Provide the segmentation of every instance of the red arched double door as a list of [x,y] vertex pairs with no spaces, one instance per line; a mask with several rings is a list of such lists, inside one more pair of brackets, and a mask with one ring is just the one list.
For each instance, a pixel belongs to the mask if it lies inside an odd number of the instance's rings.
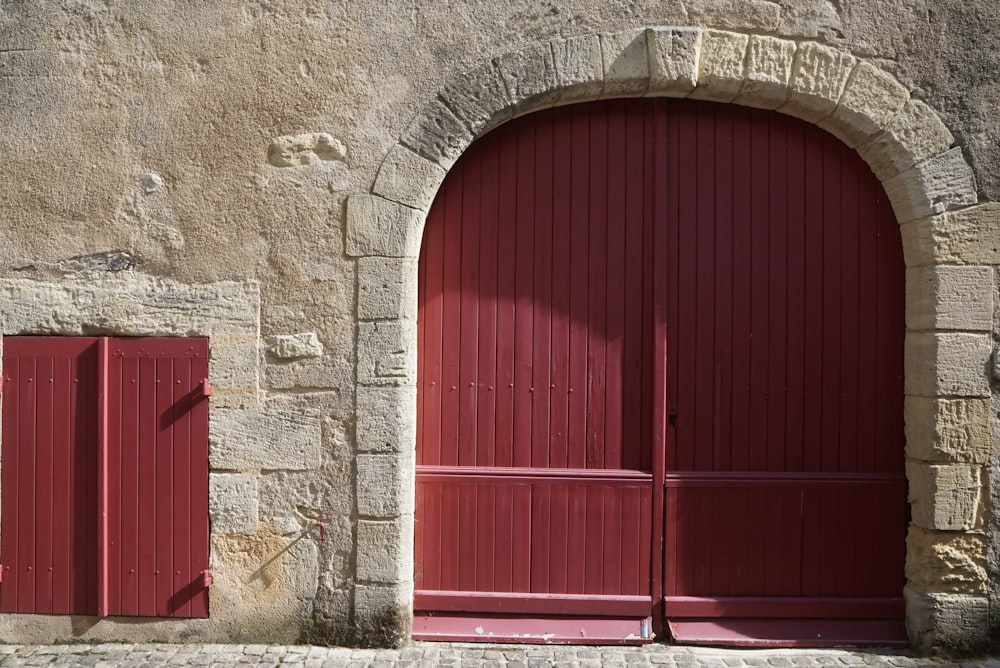
[[540,112],[509,122],[475,143],[450,172],[429,214],[420,259],[415,611],[416,637],[595,642],[640,641],[656,633],[691,642],[802,644],[904,641],[902,589],[906,515],[902,414],[903,266],[898,228],[880,184],[856,154],[820,129],[774,112],[682,100],[642,99],[590,103]]

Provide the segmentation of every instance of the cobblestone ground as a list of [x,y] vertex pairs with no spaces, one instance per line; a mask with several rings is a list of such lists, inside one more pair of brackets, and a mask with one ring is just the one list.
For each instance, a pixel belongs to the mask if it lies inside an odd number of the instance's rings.
[[0,645],[0,667],[27,666],[88,666],[99,668],[180,665],[215,667],[230,666],[301,666],[305,668],[371,668],[446,666],[458,668],[504,666],[527,668],[620,666],[625,667],[658,666],[688,668],[769,668],[869,666],[896,668],[924,666],[951,666],[1000,668],[1000,659],[985,659],[960,662],[941,659],[916,658],[892,651],[800,650],[731,650],[653,645],[641,647],[584,647],[517,645],[485,645],[418,643],[400,650],[366,650],[302,646],[157,644],[141,645],[68,645],[50,646]]

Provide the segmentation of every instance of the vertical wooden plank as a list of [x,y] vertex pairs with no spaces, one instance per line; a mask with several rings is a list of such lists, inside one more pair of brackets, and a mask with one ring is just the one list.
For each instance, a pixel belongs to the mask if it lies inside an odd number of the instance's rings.
[[551,510],[551,485],[545,484],[535,484],[528,487],[530,495],[530,522],[528,528],[530,539],[529,553],[524,555],[524,561],[529,564],[530,571],[529,575],[530,585],[528,592],[551,592],[549,580],[550,560],[552,543],[551,538],[552,523]]
[[154,513],[155,531],[154,564],[155,600],[154,613],[157,617],[170,615],[169,602],[173,593],[172,588],[174,570],[171,545],[175,539],[174,518],[171,511],[176,503],[176,495],[173,482],[176,476],[174,468],[174,425],[172,421],[174,373],[175,359],[150,340],[151,351],[156,357],[156,389],[155,490]]
[[608,107],[600,107],[591,115],[590,136],[590,167],[589,190],[580,195],[587,198],[590,216],[588,264],[589,268],[588,303],[587,361],[586,468],[604,468],[604,459],[606,416],[605,398],[606,394],[607,295],[608,191]]
[[691,356],[696,370],[689,380],[692,384],[693,409],[689,419],[694,423],[693,434],[696,444],[691,465],[694,470],[712,470],[717,451],[714,434],[717,421],[714,415],[716,374],[714,360],[716,345],[714,338],[715,320],[715,287],[716,219],[715,215],[716,185],[714,178],[715,134],[715,105],[705,105],[699,109],[692,124],[693,138],[697,145],[691,157],[690,169],[695,180],[694,191],[690,194],[696,217],[687,224],[693,225],[694,246],[685,251],[693,256],[695,274],[693,280],[694,309],[685,315],[693,321],[692,348],[685,354]]
[[804,226],[804,320],[803,337],[805,349],[803,369],[803,443],[802,470],[814,472],[822,471],[822,437],[824,386],[827,381],[824,375],[824,331],[823,304],[820,296],[824,288],[823,273],[824,266],[823,237],[823,189],[821,185],[825,179],[824,162],[822,145],[817,145],[814,134],[809,134],[804,144],[805,153],[802,167],[804,175],[803,192],[805,200],[805,214],[800,224]]
[[97,428],[97,478],[98,488],[97,511],[98,522],[97,541],[97,556],[98,616],[103,618],[109,614],[109,545],[110,539],[108,509],[109,503],[109,411],[108,382],[109,368],[109,339],[101,336],[98,340],[98,378],[97,389],[98,405]]
[[825,472],[836,472],[839,467],[839,447],[841,438],[841,372],[840,357],[842,346],[840,331],[840,314],[842,262],[841,248],[842,202],[840,196],[842,181],[840,146],[831,136],[824,143],[823,150],[824,180],[814,186],[821,190],[823,203],[822,214],[822,258],[823,288],[820,294],[823,306],[822,373],[823,382],[820,390],[822,398],[821,447],[820,469]]
[[604,548],[603,563],[603,575],[600,593],[607,595],[618,595],[622,593],[621,584],[623,573],[623,515],[624,511],[623,496],[623,489],[619,486],[606,486],[598,488],[602,491],[604,510],[604,529],[603,544]]
[[878,223],[878,207],[869,203],[877,202],[882,187],[871,174],[867,173],[860,177],[860,190],[855,213],[858,218],[859,248],[859,278],[860,290],[857,307],[859,321],[864,324],[865,335],[859,337],[860,350],[858,356],[859,380],[857,384],[858,400],[858,424],[857,465],[859,471],[874,472],[878,470],[877,453],[883,447],[876,430],[879,405],[878,394],[877,371],[879,363],[879,343],[877,333],[877,323],[880,316],[880,306],[877,300],[878,242],[880,231]]
[[805,369],[807,350],[811,344],[805,330],[806,300],[806,272],[814,272],[816,267],[807,264],[805,241],[807,221],[811,219],[806,213],[805,184],[806,173],[803,124],[798,123],[786,123],[786,135],[787,233],[787,278],[785,303],[786,315],[785,349],[786,389],[784,444],[786,471],[804,471],[804,398],[807,379]]
[[476,155],[482,166],[479,196],[480,245],[479,250],[480,277],[478,310],[479,314],[478,366],[479,390],[477,409],[477,447],[476,464],[482,466],[493,466],[495,461],[496,433],[498,382],[497,370],[498,312],[498,260],[499,238],[498,204],[499,194],[498,186],[499,172],[498,152],[495,139],[491,135]]
[[618,558],[619,564],[618,593],[624,595],[648,595],[648,572],[642,572],[642,565],[645,560],[635,558],[648,552],[647,543],[641,542],[642,532],[640,526],[643,516],[642,496],[640,487],[626,486],[621,489],[620,531]]
[[[442,325],[444,293],[443,288],[444,242],[445,224],[442,207],[436,206],[431,209],[426,222],[419,263],[421,280],[419,286],[421,298],[418,310],[418,336],[423,337],[418,353],[420,366],[418,380],[419,425],[416,455],[417,464],[436,465],[441,463],[441,414],[442,396],[441,387]],[[443,186],[450,188],[450,183]]]
[[570,495],[574,486],[563,484],[550,486],[549,495],[549,538],[548,591],[554,593],[568,593],[569,571],[582,568],[581,552],[572,548],[570,544],[570,523],[579,520],[577,515],[570,516]]
[[572,559],[571,565],[566,567],[566,593],[580,594],[586,591],[587,537],[587,530],[586,515],[588,507],[587,502],[587,487],[582,485],[568,487],[568,502],[563,517],[563,523],[566,529],[566,542],[567,564]]
[[628,174],[628,106],[622,105],[609,114],[607,122],[606,243],[603,249],[606,265],[606,295],[605,364],[603,468],[621,468],[623,464],[623,450],[622,435],[624,427],[622,398],[623,391],[625,319],[625,277],[630,268],[626,264],[626,233],[629,220],[627,216]]
[[137,431],[138,467],[138,523],[136,584],[138,603],[135,615],[150,616],[156,615],[156,500],[159,491],[157,487],[156,453],[158,416],[157,385],[157,361],[146,351],[140,351],[139,356],[140,371],[138,384],[139,404]]
[[789,259],[788,244],[788,190],[787,124],[784,116],[773,114],[767,120],[770,133],[767,151],[767,166],[769,170],[768,217],[766,224],[768,230],[767,327],[767,384],[762,388],[767,401],[767,416],[764,446],[766,453],[764,468],[769,471],[781,472],[786,470],[786,403],[788,342],[787,338],[788,290],[787,276]]
[[652,417],[648,410],[651,393],[644,391],[644,358],[648,358],[647,345],[651,346],[652,322],[649,316],[652,310],[652,283],[644,253],[649,240],[644,239],[646,220],[652,212],[646,195],[653,187],[646,174],[652,174],[652,165],[647,166],[648,154],[653,148],[654,136],[651,131],[647,134],[647,126],[652,107],[648,104],[633,104],[628,107],[627,114],[625,185],[625,230],[623,268],[624,275],[622,304],[624,319],[622,373],[622,468],[651,471],[652,438],[648,431]]
[[458,490],[458,506],[457,513],[458,531],[457,550],[458,554],[456,583],[459,590],[472,591],[476,589],[478,533],[477,515],[478,515],[477,501],[479,484],[461,484],[456,486]]
[[140,399],[139,392],[141,375],[139,358],[134,355],[122,356],[122,390],[121,394],[119,435],[121,451],[120,518],[121,548],[120,571],[120,603],[119,614],[139,615],[139,581],[140,507],[140,445],[141,441],[140,424]]
[[457,590],[459,586],[461,530],[459,510],[459,486],[453,483],[441,484],[441,535],[439,551],[440,565],[440,588],[444,590]]
[[602,560],[605,548],[604,490],[599,487],[587,486],[586,491],[586,506],[584,523],[586,538],[586,561],[584,565],[584,593],[603,593],[604,571]]
[[480,245],[480,222],[478,215],[480,205],[481,163],[476,154],[463,165],[462,189],[459,209],[461,236],[458,255],[448,259],[459,263],[460,269],[459,293],[456,297],[459,307],[458,389],[456,393],[458,405],[457,465],[476,465],[478,452],[477,437],[478,422],[477,417],[478,395],[480,391],[478,372],[479,335],[480,265],[478,259]]
[[[209,591],[197,578],[209,569],[210,557],[209,492],[209,398],[202,394],[192,398],[190,425],[190,487],[191,491],[190,530],[190,573],[195,579],[191,601],[190,613],[192,617],[205,618],[209,617]],[[196,386],[203,379],[209,379],[209,339],[195,339],[197,357],[193,362],[191,382]]]
[[515,317],[513,334],[514,364],[514,379],[513,466],[530,466],[532,441],[533,372],[534,294],[536,284],[533,267],[535,232],[535,128],[533,118],[529,118],[516,136],[517,156],[517,173],[516,188],[513,192],[515,207]]
[[513,466],[514,460],[515,330],[515,308],[517,284],[516,245],[516,200],[511,195],[516,189],[518,170],[518,146],[511,136],[512,128],[500,128],[498,155],[499,165],[498,225],[505,232],[499,235],[497,284],[498,290],[497,322],[496,443],[494,466]]
[[97,533],[97,458],[93,455],[97,452],[98,378],[98,355],[96,339],[88,339],[86,348],[77,359],[77,393],[72,405],[71,423],[76,426],[72,445],[74,478],[73,487],[74,507],[72,522],[74,529],[72,586],[75,600],[74,608],[92,615],[97,609],[97,585],[95,575],[97,567],[97,547],[94,537]]
[[844,157],[841,164],[842,179],[841,184],[840,253],[840,302],[839,306],[840,374],[839,460],[836,469],[843,472],[859,472],[859,447],[860,441],[858,392],[860,383],[859,364],[861,290],[859,258],[859,218],[857,209],[859,201],[859,169],[863,164],[845,148],[841,147]]
[[568,418],[568,452],[565,467],[587,468],[588,363],[589,327],[589,279],[590,273],[588,249],[590,244],[591,212],[586,194],[590,185],[589,165],[592,159],[590,137],[591,116],[588,107],[572,107],[570,123],[572,136],[571,163],[571,194],[569,206],[572,231],[569,255],[570,273],[569,359]]
[[732,422],[733,390],[733,312],[734,219],[736,212],[734,201],[733,149],[734,131],[732,114],[719,109],[716,113],[713,162],[708,176],[710,185],[714,186],[715,231],[714,246],[714,293],[711,300],[715,307],[714,316],[708,326],[713,328],[714,347],[712,350],[713,406],[711,425],[712,443],[712,470],[725,471],[731,468],[733,431]]
[[486,484],[477,486],[477,517],[476,521],[477,537],[477,557],[474,563],[470,565],[475,571],[476,577],[473,589],[477,591],[495,591],[495,579],[497,544],[497,528],[498,518],[496,514],[496,484]]
[[111,615],[122,614],[122,584],[123,580],[122,557],[122,499],[125,474],[122,469],[123,458],[122,445],[122,410],[125,399],[122,385],[124,365],[123,356],[116,354],[117,350],[110,340],[106,342],[109,347],[104,356],[106,367],[104,374],[106,383],[104,391],[107,421],[106,442],[107,454],[106,477],[108,487],[106,513],[107,537],[105,544],[107,572],[107,607],[104,614]]
[[509,592],[514,590],[513,576],[514,548],[514,485],[506,483],[499,483],[495,486],[496,530],[494,566],[494,591],[503,592]]
[[553,167],[553,125],[552,112],[536,115],[533,170],[534,176],[533,267],[533,293],[531,387],[531,441],[530,466],[549,467],[551,428],[550,418],[552,399],[557,390],[551,380],[553,297],[552,287],[553,249],[553,200],[552,185],[554,176]]
[[38,356],[36,370],[36,411],[37,421],[35,431],[36,502],[35,557],[36,571],[34,601],[33,606],[36,613],[52,613],[53,544],[54,538],[53,530],[55,497],[62,492],[54,487],[53,472],[54,461],[53,452],[54,442],[53,425],[55,421],[64,420],[66,416],[57,414],[54,409],[54,359],[57,354]]
[[461,351],[462,297],[461,283],[462,275],[462,235],[464,231],[461,214],[464,183],[463,173],[458,171],[453,187],[444,192],[443,215],[444,236],[443,241],[442,289],[442,344],[440,429],[441,433],[441,446],[440,465],[458,466],[459,449],[460,391],[460,357],[452,351]]
[[668,178],[677,183],[676,215],[678,228],[676,257],[670,259],[676,261],[679,273],[677,286],[672,295],[677,302],[678,314],[676,335],[674,339],[679,353],[676,358],[677,390],[676,396],[677,416],[676,420],[677,450],[676,470],[696,470],[697,426],[696,392],[697,388],[697,321],[698,229],[697,198],[689,195],[697,191],[698,175],[696,170],[690,168],[690,162],[698,153],[697,114],[692,108],[678,108],[673,111],[679,122],[678,135],[672,138],[677,148],[676,163],[670,165]]
[[19,560],[20,516],[18,505],[20,494],[21,441],[19,437],[20,431],[20,403],[22,395],[21,360],[16,351],[13,337],[5,337],[3,344],[3,363],[4,389],[2,399],[2,452],[0,471],[0,526],[4,529],[0,533],[0,553],[3,557],[3,578],[0,584],[0,612],[17,612],[17,593],[19,586],[20,564]]
[[751,114],[750,211],[750,272],[748,277],[751,284],[750,300],[749,361],[749,446],[747,470],[761,471],[767,469],[768,397],[766,391],[770,372],[768,353],[768,342],[770,338],[768,281],[771,261],[769,250],[770,222],[770,202],[768,196],[770,185],[769,153],[770,135],[768,125],[756,114]]
[[38,382],[37,357],[33,355],[21,359],[21,383],[18,389],[21,395],[18,418],[18,440],[24,450],[19,460],[18,498],[16,504],[18,519],[16,524],[18,533],[16,562],[19,570],[17,581],[17,611],[31,613],[36,612],[34,599],[36,568],[35,550],[36,514],[36,474],[35,459],[37,416],[37,390]]
[[511,559],[512,563],[511,570],[511,591],[520,592],[531,592],[530,556],[531,556],[530,532],[532,513],[531,487],[527,484],[513,484]]
[[72,610],[71,572],[73,551],[71,518],[72,514],[72,471],[71,467],[72,447],[72,426],[69,419],[75,375],[75,358],[71,353],[56,357],[54,367],[54,385],[52,418],[54,467],[53,474],[53,488],[56,492],[53,507],[53,524],[52,587],[53,601],[52,612],[56,614],[69,614]]
[[[573,287],[571,275],[572,244],[576,236],[571,212],[573,203],[573,123],[579,112],[571,108],[560,111],[553,129],[552,228],[552,308],[550,374],[552,388],[550,414],[549,467],[569,467],[570,436],[569,432],[571,388],[571,303]],[[576,285],[577,291],[584,286]]]
[[732,323],[732,443],[730,451],[730,470],[739,471],[750,470],[750,449],[753,436],[751,432],[751,321],[754,305],[752,297],[751,231],[750,208],[753,196],[752,127],[748,115],[739,114],[733,120],[733,194],[734,204],[733,273],[734,279]]
[[169,551],[172,567],[166,573],[170,588],[170,595],[166,602],[167,615],[179,617],[191,617],[191,599],[195,592],[190,587],[192,580],[196,578],[191,561],[191,537],[197,526],[192,517],[194,489],[192,485],[192,470],[196,463],[192,461],[192,416],[191,411],[194,392],[200,382],[193,377],[194,359],[175,353],[173,359],[173,374],[171,406],[168,412],[171,425],[172,468],[171,485],[173,500],[172,506],[166,509],[173,517],[173,538],[164,551]]

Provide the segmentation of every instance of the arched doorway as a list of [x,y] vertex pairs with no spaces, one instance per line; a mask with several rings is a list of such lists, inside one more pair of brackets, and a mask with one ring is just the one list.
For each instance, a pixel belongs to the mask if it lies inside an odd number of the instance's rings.
[[675,638],[697,642],[827,643],[904,640],[902,591],[906,506],[902,426],[903,265],[897,226],[880,184],[857,155],[821,130],[790,117],[733,106],[660,99],[591,103],[541,112],[511,122],[476,142],[450,172],[428,216],[420,262],[415,606],[417,635],[499,639],[529,636],[596,641],[640,639],[667,622]]

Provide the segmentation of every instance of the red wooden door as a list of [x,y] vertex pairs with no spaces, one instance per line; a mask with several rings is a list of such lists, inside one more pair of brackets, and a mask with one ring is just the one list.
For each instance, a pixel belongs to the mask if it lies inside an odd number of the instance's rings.
[[[823,644],[862,640],[904,641],[902,589],[906,515],[902,412],[903,266],[898,226],[879,182],[856,154],[824,131],[787,116],[720,105],[681,103],[670,105],[657,172],[666,206],[667,245],[670,429],[666,455],[667,517],[665,571],[666,614],[676,636],[689,640]],[[783,619],[768,628],[760,618]]]
[[[738,631],[714,641],[767,640],[775,627],[758,621],[795,618],[892,620],[878,629],[883,641],[901,629],[905,506],[902,429],[902,260],[897,226],[880,185],[857,155],[814,126],[771,112],[678,100],[633,100],[594,103],[545,111],[508,123],[475,144],[449,174],[429,214],[420,261],[416,550],[417,635],[459,629],[427,619],[467,619],[504,637],[558,628],[545,615],[609,618],[665,614],[676,637],[694,640],[725,627]],[[486,616],[504,614],[504,626]],[[458,635],[476,637],[466,624]],[[842,624],[837,632],[862,633]]]
[[[654,511],[653,444],[651,433],[653,248],[652,183],[647,172],[655,115],[649,106],[596,104],[536,114],[501,128],[471,148],[448,177],[428,218],[420,264],[416,570],[417,635],[447,632],[453,637],[572,634],[576,638],[613,640],[643,635],[642,620],[652,613]],[[516,620],[517,614],[546,619],[533,625]]]

